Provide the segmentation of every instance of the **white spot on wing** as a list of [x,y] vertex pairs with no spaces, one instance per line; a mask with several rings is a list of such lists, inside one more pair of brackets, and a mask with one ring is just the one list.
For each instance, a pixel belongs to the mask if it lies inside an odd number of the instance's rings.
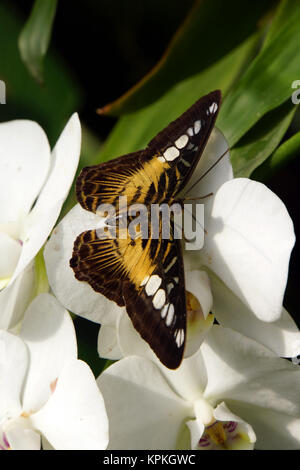
[[152,275],[149,280],[148,280],[145,288],[147,295],[151,296],[155,294],[155,293],[159,287],[162,281],[162,279],[157,275]]
[[163,156],[159,156],[158,158],[158,162],[159,161],[163,163],[166,161],[164,157]]
[[166,299],[166,295],[164,290],[163,289],[159,289],[156,293],[154,297],[152,302],[154,307],[157,309],[158,309],[162,308],[164,304]]
[[199,120],[195,121],[194,126],[194,130],[195,134],[199,133],[199,132],[201,128],[201,122],[202,121]]
[[171,161],[177,158],[180,154],[179,150],[174,146],[170,147],[163,153],[163,154],[165,158],[167,161]]
[[176,147],[179,149],[183,148],[187,145],[188,141],[189,140],[187,135],[185,134],[182,135],[182,136],[178,138],[175,142]]
[[174,305],[172,304],[170,304],[168,312],[166,319],[166,325],[169,326],[171,325],[174,317]]
[[178,330],[178,331],[176,335],[176,340],[175,338],[178,347],[180,348],[182,345],[184,341],[185,333],[184,335],[184,331],[185,330],[182,329]]
[[193,128],[191,127],[187,129],[187,134],[192,137],[194,134]]
[[210,113],[212,114],[216,112],[218,108],[218,107],[217,103],[214,102],[209,108]]

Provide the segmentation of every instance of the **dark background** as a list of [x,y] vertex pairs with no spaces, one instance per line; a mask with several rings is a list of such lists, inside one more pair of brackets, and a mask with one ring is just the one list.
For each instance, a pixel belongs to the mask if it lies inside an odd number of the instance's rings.
[[[113,118],[103,116],[99,117],[95,112],[96,108],[101,107],[119,97],[145,75],[159,60],[172,36],[180,25],[193,4],[194,0],[175,1],[171,0],[66,0],[58,2],[50,48],[58,52],[72,72],[78,82],[83,93],[83,101],[79,116],[104,140],[115,122]],[[29,15],[33,2],[29,0],[5,0],[6,4],[25,20]]]

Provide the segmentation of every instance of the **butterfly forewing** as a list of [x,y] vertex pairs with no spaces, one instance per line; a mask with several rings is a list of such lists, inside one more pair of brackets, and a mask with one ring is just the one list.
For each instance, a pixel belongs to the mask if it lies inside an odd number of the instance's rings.
[[164,170],[168,174],[169,188],[169,192],[166,197],[176,194],[186,185],[196,166],[203,151],[212,130],[214,126],[221,102],[221,93],[217,90],[205,96],[199,100],[181,116],[172,122],[149,143],[143,154],[143,158],[153,160],[153,156],[162,162]]
[[119,196],[126,195],[128,204],[142,201],[147,188],[151,183],[142,170],[143,167],[140,161],[141,151],[132,153],[101,164],[83,168],[76,182],[76,193],[77,199],[84,209],[94,212],[97,212],[98,207],[102,204],[116,204]]
[[[133,236],[127,232],[127,237],[120,237],[120,231],[115,238],[99,239],[95,230],[85,232],[77,237],[70,263],[77,279],[88,282],[94,290],[103,294],[121,306],[125,306],[135,328],[148,343],[163,364],[172,369],[177,368],[182,360],[186,337],[186,303],[183,262],[180,240],[174,239],[174,225],[171,229],[169,239],[162,239],[161,224],[158,238],[151,237],[151,229],[149,224],[149,238],[144,238],[137,234]],[[214,125],[221,101],[220,91],[215,91],[200,99],[186,112],[157,135],[144,150],[123,156],[106,163],[83,169],[77,180],[76,189],[78,201],[87,210],[97,212],[99,205],[109,203],[116,207],[116,215],[119,215],[118,196],[126,196],[128,206],[141,203],[147,207],[150,215],[150,205],[157,203],[173,203],[174,198],[187,183],[202,153]]]

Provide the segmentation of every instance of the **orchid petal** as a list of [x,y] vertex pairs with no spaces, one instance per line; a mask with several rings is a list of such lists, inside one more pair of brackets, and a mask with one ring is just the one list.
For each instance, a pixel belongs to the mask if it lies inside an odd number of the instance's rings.
[[163,374],[167,379],[169,384],[176,393],[187,401],[191,403],[204,393],[207,385],[207,373],[204,360],[200,352],[198,351],[193,355],[183,359],[182,363],[177,369],[173,370],[167,368],[157,361],[159,367]]
[[28,346],[30,357],[30,363],[23,395],[23,406],[25,410],[38,410],[47,400],[51,394],[51,388],[59,376],[60,372],[66,363],[77,357],[77,347],[75,333],[72,321],[69,314],[58,302],[53,295],[45,293],[38,296],[32,301],[25,314],[22,324],[20,336]]
[[11,450],[41,450],[41,438],[40,434],[34,431],[33,429],[26,427],[26,425],[21,426],[20,423],[21,417],[16,423],[15,419],[13,422],[13,426],[9,426],[6,432],[7,439],[9,443]]
[[47,137],[42,128],[35,122],[28,120],[16,120],[0,124],[0,140],[1,144],[0,153],[0,191],[1,223],[6,222],[13,222],[27,215],[39,192],[46,178],[50,165],[50,148]]
[[[216,420],[226,422],[233,422],[238,424],[239,433],[243,435],[243,439],[240,436],[239,443],[234,442],[230,445],[235,449],[252,450],[256,441],[256,436],[254,431],[251,425],[246,422],[241,418],[231,412],[223,401],[214,409],[214,416]],[[234,441],[236,441],[237,436],[234,436]]]
[[17,278],[10,284],[0,291],[0,328],[5,329],[12,328],[19,322],[23,315],[32,298],[34,287],[34,276],[35,278],[34,262],[32,261],[23,272],[21,272]]
[[300,333],[297,326],[287,311],[283,307],[281,316],[279,320],[269,323],[264,322],[258,319],[240,299],[211,272],[210,277],[213,293],[214,304],[213,305],[213,311],[220,324],[225,327],[234,329],[247,336],[256,340],[270,349],[279,356],[284,357],[294,357],[300,354]]
[[62,450],[102,450],[106,448],[108,443],[108,422],[104,402],[96,383],[93,374],[88,365],[81,361],[73,360],[63,368],[57,381],[56,386],[50,398],[42,409],[33,415],[31,419],[35,427],[40,430],[49,442],[55,449]]
[[97,381],[105,399],[110,426],[109,449],[174,449],[178,436],[187,416],[192,412],[191,407],[171,390],[158,368],[150,361],[144,358],[132,356],[121,360],[106,369],[99,377]]
[[199,348],[205,339],[210,329],[213,325],[214,321],[214,315],[210,314],[205,319],[200,309],[197,311],[187,311],[187,325],[186,344],[184,354],[184,358],[188,358],[197,352]]
[[256,449],[265,450],[298,450],[300,445],[300,420],[299,415],[290,415],[279,410],[266,408],[243,402],[234,400],[226,400],[231,409],[237,414],[244,417],[253,428],[255,432],[257,439],[255,446]]
[[[59,138],[52,152],[50,172],[46,182],[30,215],[37,221],[42,214],[47,213],[49,209],[55,206],[58,202],[62,205],[69,192],[71,186],[76,172],[79,160],[81,147],[81,128],[78,114],[74,113],[68,121]],[[59,213],[58,211],[57,218]]]
[[14,271],[19,259],[21,251],[21,244],[17,241],[6,234],[7,233],[0,232],[0,278],[7,278],[11,277]]
[[186,344],[184,354],[185,358],[194,354],[199,348],[206,336],[213,323],[214,319],[213,315],[209,315],[212,305],[212,297],[208,275],[203,271],[197,270],[191,271],[187,270],[185,273],[186,297],[187,319]]
[[67,309],[76,314],[98,323],[105,324],[110,324],[114,322],[118,316],[120,309],[116,304],[100,294],[94,291],[88,283],[79,281],[75,277],[74,272],[69,263],[72,256],[74,243],[78,235],[85,231],[99,227],[100,217],[91,212],[83,210],[78,203],[62,220],[54,230],[50,238],[45,247],[44,254],[49,283],[54,293],[58,299]]
[[203,423],[201,423],[199,419],[195,419],[187,421],[186,425],[188,426],[190,432],[191,444],[191,450],[195,450],[198,449],[199,440],[203,434],[205,427]]
[[21,254],[14,274],[13,279],[19,274],[34,257],[38,252],[47,239],[60,213],[63,204],[67,196],[76,172],[80,154],[81,134],[80,123],[76,113],[70,119],[57,142],[52,154],[52,164],[47,181],[41,192],[35,205],[26,220],[22,235],[23,245]]
[[201,255],[205,264],[217,274],[222,280],[254,313],[258,318],[264,321],[274,321],[280,319],[283,297],[287,279],[289,259],[295,239],[292,222],[284,205],[278,197],[263,184],[246,179],[240,178],[225,183],[218,191],[214,199],[212,215],[207,226],[208,237]]
[[198,300],[201,306],[202,312],[205,319],[210,312],[212,306],[213,300],[211,291],[209,278],[206,272],[198,270],[193,271],[185,271],[185,280],[186,290],[192,293]]
[[21,411],[21,393],[29,361],[28,356],[28,352],[26,346],[20,338],[12,334],[2,330],[0,330],[0,380],[1,384],[0,391],[0,423],[7,418]]
[[41,438],[40,434],[34,431],[30,426],[31,424],[29,420],[21,416],[19,417],[7,422],[5,429],[5,434],[11,450],[41,450]]
[[125,311],[119,318],[117,324],[117,335],[119,348],[123,357],[134,355],[144,357],[150,359],[155,362],[157,362],[158,358],[150,347],[148,343],[143,339],[134,327],[129,317]]
[[[207,385],[204,394],[205,398],[216,403],[221,399],[232,398],[236,390],[245,390],[250,389],[250,383],[257,381],[263,384],[263,379],[268,373],[275,376],[278,371],[293,371],[295,366],[286,360],[279,358],[272,352],[262,345],[253,340],[242,335],[235,331],[220,326],[214,325],[200,349],[199,353],[203,359],[207,373]],[[255,403],[258,398],[255,394],[251,394]],[[235,411],[230,407],[234,413]]]
[[[117,327],[116,323],[109,325],[101,325],[98,336],[98,353],[101,358],[105,358],[111,360],[120,360],[123,356],[118,343],[117,331]],[[122,315],[121,311],[119,315]]]

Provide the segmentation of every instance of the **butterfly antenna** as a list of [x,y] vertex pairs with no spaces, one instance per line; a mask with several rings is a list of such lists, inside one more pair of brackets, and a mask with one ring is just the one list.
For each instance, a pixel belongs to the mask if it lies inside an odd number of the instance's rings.
[[196,200],[203,199],[210,197],[215,193],[211,192],[207,194],[206,195],[192,198],[191,197],[187,197],[183,199],[183,201],[187,201],[188,200],[192,201]]
[[[185,197],[200,181],[215,167],[228,152],[229,152],[230,148],[228,148],[213,164],[206,172],[202,175],[201,176],[187,191],[183,197],[184,200],[185,198]],[[209,196],[205,196],[202,198],[207,197]]]
[[184,210],[185,210],[191,215],[193,219],[196,223],[203,231],[207,236],[207,234],[208,232],[206,230],[200,223],[192,212],[190,212],[185,206]]

